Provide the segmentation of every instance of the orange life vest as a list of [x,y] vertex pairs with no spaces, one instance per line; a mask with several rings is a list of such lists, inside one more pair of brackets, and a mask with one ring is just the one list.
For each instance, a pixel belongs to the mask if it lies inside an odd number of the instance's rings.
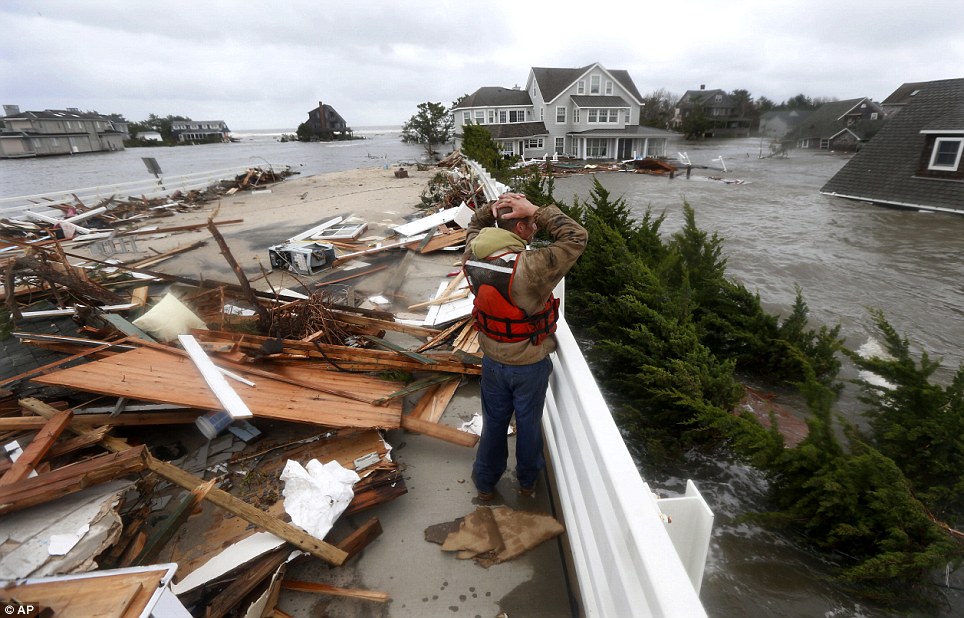
[[556,330],[559,314],[559,300],[551,295],[541,310],[533,315],[528,315],[512,301],[510,290],[515,274],[516,263],[515,258],[517,254],[509,254],[510,260],[499,256],[466,262],[463,269],[471,290],[475,296],[473,311],[476,330],[497,341],[510,343],[528,341],[537,346]]

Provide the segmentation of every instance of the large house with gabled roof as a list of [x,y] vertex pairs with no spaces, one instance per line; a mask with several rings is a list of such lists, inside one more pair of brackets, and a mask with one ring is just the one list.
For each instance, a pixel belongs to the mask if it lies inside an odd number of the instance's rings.
[[892,115],[884,127],[821,188],[821,193],[888,206],[951,212],[964,214],[964,78],[918,83],[908,92],[897,97],[905,100],[898,114]]
[[525,88],[482,87],[460,101],[453,109],[457,147],[464,127],[470,124],[484,126],[506,156],[516,155],[524,158],[569,157],[585,160],[624,160],[663,156],[671,132],[639,125],[642,96],[626,70],[608,70],[597,62],[580,68],[556,68],[534,67],[530,71]]
[[877,103],[865,97],[841,101],[836,101],[825,103],[812,112],[798,127],[793,134],[798,148],[838,151],[856,151],[872,138],[883,125],[886,117],[883,108]]

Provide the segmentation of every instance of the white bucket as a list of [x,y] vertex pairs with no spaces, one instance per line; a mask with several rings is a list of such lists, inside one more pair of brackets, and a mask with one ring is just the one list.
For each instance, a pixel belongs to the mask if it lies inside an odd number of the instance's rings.
[[233,422],[233,418],[225,411],[218,410],[214,411],[210,411],[203,415],[196,418],[195,423],[198,428],[205,437],[209,440],[213,440]]

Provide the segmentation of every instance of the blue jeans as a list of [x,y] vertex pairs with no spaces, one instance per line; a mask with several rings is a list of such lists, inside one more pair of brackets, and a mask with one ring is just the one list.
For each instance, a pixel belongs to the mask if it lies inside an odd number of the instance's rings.
[[552,364],[548,357],[532,365],[508,365],[483,357],[481,383],[481,402],[483,414],[483,427],[473,468],[473,474],[477,490],[491,493],[505,471],[508,457],[507,431],[514,411],[516,419],[516,470],[520,487],[530,488],[534,485],[540,471],[545,467],[541,421]]

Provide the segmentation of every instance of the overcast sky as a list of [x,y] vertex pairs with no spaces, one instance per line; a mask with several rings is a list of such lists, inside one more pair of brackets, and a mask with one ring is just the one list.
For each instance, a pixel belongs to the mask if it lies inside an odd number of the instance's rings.
[[627,70],[644,96],[660,88],[678,96],[705,83],[707,89],[748,90],[754,98],[766,97],[778,103],[797,95],[846,99],[868,96],[879,102],[903,83],[964,77],[964,3],[959,0],[796,0],[554,2],[409,0],[404,2],[293,0],[274,2],[198,0],[1,0],[0,5],[0,103],[19,105],[22,111],[71,108],[121,114],[131,121],[145,120],[149,114],[186,116],[196,120],[225,120],[232,130],[295,128],[320,101],[333,106],[352,127],[402,124],[426,101],[449,104],[482,86],[524,87],[530,67],[581,67],[597,61],[607,68]]

